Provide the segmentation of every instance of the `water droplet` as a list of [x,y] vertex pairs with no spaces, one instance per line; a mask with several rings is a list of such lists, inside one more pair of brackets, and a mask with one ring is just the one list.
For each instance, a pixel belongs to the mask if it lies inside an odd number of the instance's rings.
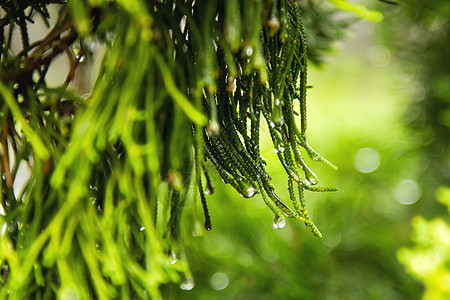
[[107,32],[106,30],[105,36],[105,40],[110,43],[112,43],[114,41],[115,37],[115,35],[113,31],[108,30]]
[[275,139],[274,144],[274,152],[277,153],[283,153],[285,150],[285,146],[286,146],[284,142],[281,140]]
[[0,235],[2,238],[5,234],[7,230],[7,226],[8,227],[6,223],[3,223],[2,227],[0,231]]
[[246,57],[247,56],[249,57],[252,56],[253,52],[253,50],[252,46],[247,46],[245,50]]
[[195,284],[194,279],[191,277],[186,277],[180,284],[180,288],[183,290],[192,290],[194,288]]
[[279,98],[275,98],[274,94],[272,93],[271,92],[272,106],[272,120],[271,120],[275,125],[276,126],[282,126],[284,122],[284,118],[283,118],[281,101]]
[[229,76],[227,82],[228,82],[227,85],[227,91],[230,93],[234,93],[236,90],[236,79],[231,76]]
[[239,192],[242,197],[246,198],[250,198],[254,196],[257,190],[252,187],[250,187],[246,189],[243,189]]
[[276,229],[281,229],[285,227],[286,223],[286,221],[284,217],[280,217],[277,215],[275,215],[273,221],[273,227]]
[[318,162],[320,158],[318,157],[320,156],[313,156],[313,160],[317,162],[317,160]]
[[208,231],[210,231],[212,228],[211,222],[209,218],[205,220],[204,224],[204,228]]
[[209,136],[217,136],[220,132],[220,127],[218,122],[214,122],[209,123],[207,127],[207,132]]
[[269,124],[271,128],[275,128],[276,125],[275,124],[273,121],[270,121]]
[[274,36],[278,31],[280,27],[280,24],[276,16],[272,15],[268,22],[268,27],[270,28],[270,32],[271,36]]
[[36,70],[34,70],[32,74],[32,78],[33,82],[37,83],[40,79],[40,73]]
[[96,51],[99,47],[99,43],[95,40],[91,39],[93,40],[87,39],[84,44],[84,46],[87,50],[91,52]]
[[205,191],[204,190],[205,194],[209,195],[212,194],[213,194],[214,190],[214,186],[211,185],[213,184],[206,184]]
[[175,251],[172,250],[170,253],[170,254],[168,258],[169,265],[170,264],[175,264],[178,260],[178,258]]
[[244,197],[249,198],[253,197],[255,195],[256,191],[256,189],[252,187],[251,187],[247,189]]
[[141,227],[139,230],[142,232],[144,229],[145,231],[145,227]]
[[187,16],[185,15],[183,15],[181,19],[180,24],[179,24],[181,32],[184,33],[184,32],[186,25]]
[[263,166],[266,166],[267,164],[266,160],[261,156],[260,155],[260,159]]
[[81,98],[85,99],[85,100],[89,98],[91,95],[91,93],[83,93],[81,96]]
[[195,237],[199,237],[203,236],[203,234],[202,223],[197,220],[194,223],[194,227],[192,232],[192,236]]
[[316,185],[317,184],[317,180],[313,177],[311,178],[306,178],[305,180],[305,184],[308,186],[312,185]]
[[183,178],[181,174],[179,172],[170,170],[168,173],[168,181],[170,186],[174,189],[179,191],[180,190],[183,188]]
[[274,148],[274,152],[277,154],[279,153],[283,153],[285,150],[284,144],[280,143],[277,147]]
[[253,186],[246,182],[242,181],[242,179],[240,178],[235,179],[237,180],[239,188],[239,191],[238,191],[242,197],[246,198],[250,198],[254,196],[257,191]]

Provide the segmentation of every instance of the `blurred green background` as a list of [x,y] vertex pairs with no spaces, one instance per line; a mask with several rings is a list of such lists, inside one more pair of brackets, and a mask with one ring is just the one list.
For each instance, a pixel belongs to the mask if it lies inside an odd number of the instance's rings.
[[[423,277],[411,275],[399,259],[399,249],[413,247],[409,261],[424,251],[438,251],[440,272],[428,273],[430,282],[443,282],[442,291],[427,299],[448,299],[450,291],[444,286],[449,279],[450,249],[449,232],[442,231],[441,243],[430,244],[426,231],[426,219],[441,218],[444,225],[449,219],[447,209],[436,201],[436,189],[448,183],[448,158],[447,147],[449,116],[450,81],[448,63],[438,60],[449,55],[449,4],[432,1],[425,3],[410,1],[409,5],[381,7],[386,17],[383,24],[358,21],[350,27],[346,36],[325,59],[323,68],[310,68],[308,113],[310,142],[321,154],[339,167],[338,172],[316,162],[313,166],[322,186],[335,186],[339,191],[332,193],[308,193],[306,197],[313,219],[324,235],[322,240],[315,237],[298,221],[288,220],[285,229],[274,229],[272,222],[273,216],[258,195],[250,199],[244,199],[214,175],[216,190],[208,199],[214,229],[198,237],[192,225],[200,222],[191,213],[195,207],[185,210],[184,223],[186,252],[195,280],[195,287],[187,292],[173,285],[165,287],[166,298],[206,299],[420,299],[425,291]],[[268,162],[268,168],[279,196],[287,200],[287,177],[275,154],[266,128],[262,141],[262,153]],[[413,229],[411,222],[417,214],[425,217],[423,224],[416,227],[424,233],[412,241]],[[419,271],[430,267],[436,255],[419,261]],[[195,209],[202,215],[197,202]]]

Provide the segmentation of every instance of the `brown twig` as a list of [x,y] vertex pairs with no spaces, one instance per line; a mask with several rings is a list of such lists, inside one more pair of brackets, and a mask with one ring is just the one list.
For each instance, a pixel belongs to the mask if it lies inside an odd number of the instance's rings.
[[[44,52],[49,49],[50,49],[51,45],[52,42],[59,39],[61,35],[61,34],[70,29],[73,29],[73,25],[72,21],[68,18],[64,17],[59,24],[55,25],[55,26],[52,31],[50,31],[48,35],[43,39],[34,43],[31,47],[36,47],[36,49],[32,52],[31,56],[40,55],[38,54]],[[45,47],[49,45],[49,47],[45,48]]]
[[2,166],[5,177],[6,186],[10,189],[13,185],[13,180],[12,175],[10,169],[9,153],[8,144],[9,126],[8,117],[6,117],[4,121],[4,123],[2,127],[1,142],[2,149],[3,153],[2,158]]
[[32,59],[27,59],[24,67],[18,70],[11,71],[0,73],[0,80],[4,81],[8,81],[14,79],[22,78],[25,76],[30,75],[33,71],[38,69],[42,66],[48,64],[60,54],[64,51],[65,47],[71,45],[76,39],[78,35],[72,27],[69,33],[66,37],[60,39],[56,45],[51,48],[50,52],[46,56],[45,54],[38,58]]
[[[41,66],[50,64],[52,60],[60,54],[74,42],[78,36],[76,30],[74,29],[72,21],[66,15],[44,39],[34,43],[19,53],[15,59],[25,56],[25,57],[14,64],[13,70],[6,70],[0,73],[0,80],[6,81],[23,78],[32,74],[33,71],[39,69]],[[27,58],[27,52],[34,48],[34,49]],[[17,70],[17,65],[21,65],[21,64],[25,65],[21,68]],[[62,37],[60,36],[67,32],[66,36]]]
[[75,72],[79,63],[80,63],[80,60],[84,54],[84,50],[82,48],[76,57],[72,50],[68,47],[66,47],[65,51],[69,60],[70,64],[70,69],[68,73],[65,81],[64,84],[66,86],[72,81],[75,75]]

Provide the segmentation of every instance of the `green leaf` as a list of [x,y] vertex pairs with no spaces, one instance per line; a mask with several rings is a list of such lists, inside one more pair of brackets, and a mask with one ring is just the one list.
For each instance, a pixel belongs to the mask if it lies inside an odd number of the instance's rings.
[[345,0],[327,0],[330,2],[340,9],[347,11],[352,12],[360,16],[360,17],[371,21],[380,22],[383,20],[383,16],[381,12],[367,9],[364,5],[351,3]]
[[12,114],[16,121],[20,124],[25,135],[28,139],[30,143],[35,151],[37,157],[41,159],[46,160],[50,158],[50,154],[48,150],[42,141],[29,125],[27,121],[22,114],[20,108],[18,104],[11,94],[7,87],[0,81],[0,93],[10,110]]

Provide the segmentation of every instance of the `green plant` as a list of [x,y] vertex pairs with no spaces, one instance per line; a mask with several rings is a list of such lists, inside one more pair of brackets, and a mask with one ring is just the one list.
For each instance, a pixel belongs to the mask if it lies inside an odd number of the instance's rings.
[[[300,147],[314,160],[330,164],[308,145],[306,136],[307,49],[303,21],[318,20],[315,1],[304,1],[302,10],[297,1],[222,1],[196,2],[123,0],[113,1],[75,1],[6,1],[2,3],[0,69],[2,172],[0,200],[2,207],[2,231],[0,241],[2,273],[0,297],[13,299],[66,298],[161,298],[159,285],[172,281],[181,282],[184,289],[192,288],[192,276],[185,261],[179,220],[185,203],[201,200],[207,231],[212,227],[203,189],[211,193],[213,189],[207,171],[211,163],[225,182],[229,183],[245,198],[259,193],[275,215],[275,223],[282,228],[285,217],[295,218],[305,223],[315,235],[321,236],[308,214],[303,197],[304,191],[331,191],[335,189],[316,187],[317,178],[305,162]],[[293,210],[276,195],[259,152],[259,133],[262,120],[266,122],[277,154],[288,175],[288,184]],[[80,64],[92,58],[91,43],[105,44],[106,52],[92,93],[86,100],[70,87]],[[59,87],[47,85],[47,74],[55,58],[66,54],[70,63],[70,72]],[[315,61],[333,38],[316,23],[310,30],[310,35],[316,36],[312,57]],[[35,42],[30,42],[28,26],[38,14],[49,27],[49,32]],[[31,176],[20,192],[14,189],[21,165],[29,166]],[[50,26],[49,4],[60,9],[55,25]],[[15,53],[12,48],[14,31],[20,32],[21,50]],[[300,119],[300,128],[296,123],[296,114]],[[170,264],[179,258],[181,263]]]
[[[398,251],[398,258],[405,266],[408,272],[420,281],[425,285],[425,291],[423,297],[424,300],[433,299],[448,299],[450,296],[450,226],[444,219],[439,218],[429,221],[420,216],[416,216],[413,220],[414,233],[412,238],[415,244],[413,248],[403,248]],[[450,189],[447,187],[441,187],[437,192],[437,200],[448,207],[450,213]]]

